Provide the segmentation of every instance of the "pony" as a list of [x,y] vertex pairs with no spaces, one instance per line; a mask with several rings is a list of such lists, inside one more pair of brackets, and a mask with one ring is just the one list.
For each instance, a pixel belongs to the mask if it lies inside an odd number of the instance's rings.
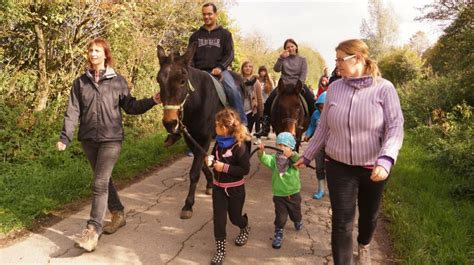
[[298,152],[301,141],[301,136],[307,128],[309,124],[309,115],[305,115],[305,110],[302,101],[303,99],[300,95],[303,89],[303,84],[299,79],[296,84],[285,84],[280,78],[277,88],[277,97],[274,102],[271,111],[271,118],[270,122],[275,133],[277,135],[282,132],[289,132],[295,136],[296,142],[296,150]]
[[[180,218],[185,219],[192,218],[196,187],[200,177],[200,172],[203,172],[207,180],[206,189],[206,194],[211,194],[213,185],[212,181],[213,177],[213,173],[203,162],[212,139],[215,135],[215,114],[224,107],[220,100],[212,79],[211,75],[201,70],[195,68],[191,66],[192,59],[197,48],[197,43],[192,43],[184,54],[172,53],[167,56],[164,49],[159,44],[157,47],[157,55],[160,65],[160,69],[156,78],[160,86],[160,97],[164,108],[162,122],[167,132],[171,134],[178,134],[185,128],[193,139],[191,139],[184,133],[184,139],[194,156],[192,164],[189,172],[190,182],[189,191],[181,211]],[[241,87],[243,80],[238,74],[231,72],[238,86]]]

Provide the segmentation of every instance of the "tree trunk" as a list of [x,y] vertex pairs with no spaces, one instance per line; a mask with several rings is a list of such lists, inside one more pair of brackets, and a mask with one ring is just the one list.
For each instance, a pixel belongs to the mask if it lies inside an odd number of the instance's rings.
[[35,106],[34,111],[37,112],[41,111],[45,109],[49,93],[49,89],[47,77],[46,60],[46,55],[45,42],[43,32],[43,30],[39,24],[34,25],[37,42],[38,50],[38,74],[37,91],[35,101]]

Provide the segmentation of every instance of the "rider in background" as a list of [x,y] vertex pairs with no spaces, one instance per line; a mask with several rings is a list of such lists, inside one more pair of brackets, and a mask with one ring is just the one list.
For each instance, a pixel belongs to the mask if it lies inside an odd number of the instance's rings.
[[[306,59],[298,54],[298,46],[293,39],[288,39],[283,43],[284,51],[281,53],[274,66],[274,70],[277,72],[281,72],[281,79],[286,84],[296,84],[299,79],[304,85],[305,83],[307,75],[307,64]],[[275,89],[271,93],[264,106],[264,115],[262,123],[262,130],[254,135],[258,137],[267,136],[270,130],[270,122],[271,108],[274,100],[277,94]],[[314,110],[314,95],[305,84],[304,86],[303,95],[307,103],[309,112],[307,116],[311,116]]]

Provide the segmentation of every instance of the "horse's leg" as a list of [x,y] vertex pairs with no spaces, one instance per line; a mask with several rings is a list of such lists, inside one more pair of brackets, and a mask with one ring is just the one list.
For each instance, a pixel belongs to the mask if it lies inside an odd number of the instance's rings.
[[207,182],[206,187],[206,189],[205,193],[209,195],[213,194],[212,193],[213,183],[213,173],[210,169],[210,168],[205,165],[203,165],[202,170],[206,177]]
[[192,207],[195,201],[195,192],[197,184],[199,180],[201,168],[203,163],[204,155],[202,154],[193,146],[191,149],[193,151],[194,157],[190,172],[190,184],[189,191],[187,197],[185,201],[185,205],[183,206],[180,218],[183,219],[187,219],[191,218],[193,213],[192,211]]

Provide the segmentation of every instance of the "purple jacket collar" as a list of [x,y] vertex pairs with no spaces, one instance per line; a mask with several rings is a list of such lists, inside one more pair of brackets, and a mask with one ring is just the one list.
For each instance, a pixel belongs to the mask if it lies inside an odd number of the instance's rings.
[[359,77],[346,77],[342,78],[343,82],[348,85],[356,89],[360,89],[364,88],[369,87],[373,84],[374,80],[372,76],[363,76]]

